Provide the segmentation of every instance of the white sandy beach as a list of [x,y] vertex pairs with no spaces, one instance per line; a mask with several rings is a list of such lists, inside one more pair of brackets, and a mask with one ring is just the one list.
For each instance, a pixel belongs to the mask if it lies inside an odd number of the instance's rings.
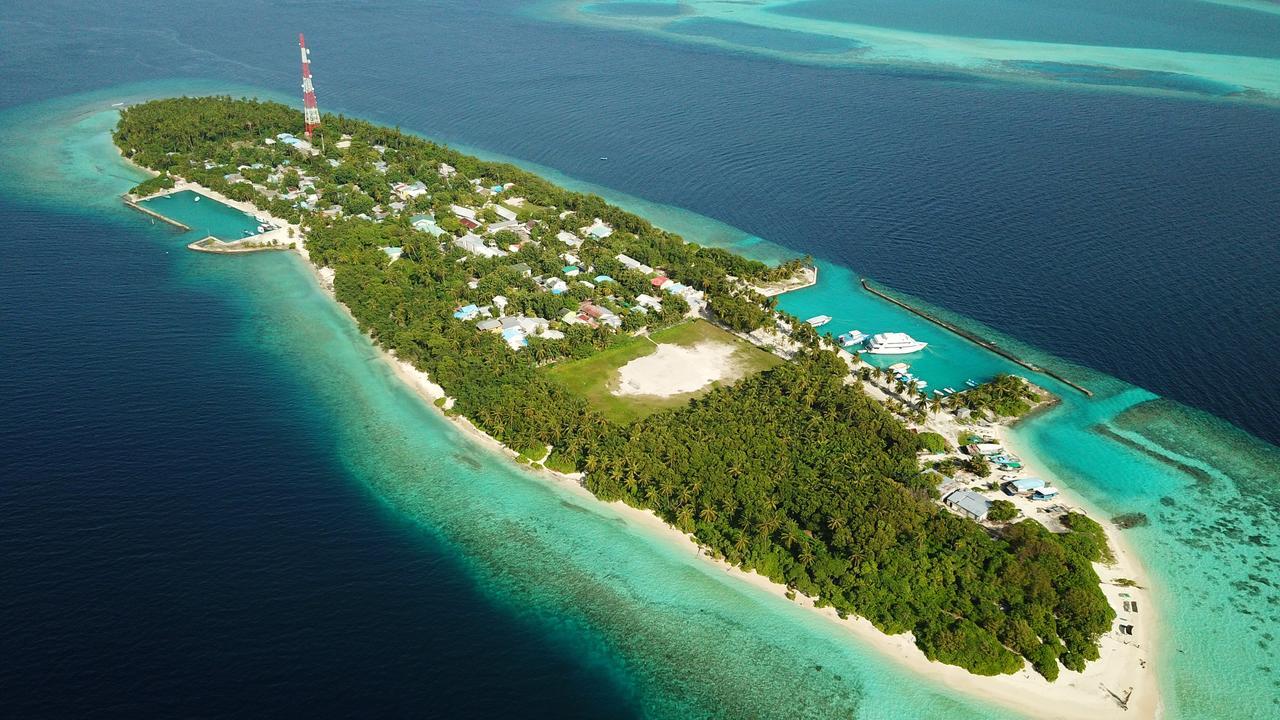
[[[1120,592],[1128,593],[1141,603],[1141,622],[1136,623],[1134,636],[1122,636],[1114,629],[1100,640],[1100,659],[1090,663],[1082,674],[1063,669],[1057,681],[1050,683],[1027,666],[1018,674],[993,677],[976,676],[961,668],[927,660],[908,633],[889,637],[863,618],[840,619],[833,608],[817,608],[812,598],[799,595],[794,603],[829,620],[836,631],[849,633],[861,644],[884,654],[908,669],[956,691],[1036,717],[1069,720],[1094,720],[1104,718],[1158,718],[1159,702],[1153,664],[1156,620],[1154,603],[1146,589],[1146,576],[1135,554],[1113,526],[1103,522],[1117,562],[1110,566],[1095,564],[1105,593],[1122,619]],[[622,517],[660,541],[668,542],[763,591],[785,598],[787,587],[709,556],[694,540],[653,513],[618,502],[608,503]],[[422,371],[384,351],[379,351],[400,378],[429,404],[446,395]],[[532,475],[567,486],[584,497],[599,502],[581,483],[581,475],[525,467]],[[514,459],[516,454],[460,416],[446,416],[478,443]],[[939,415],[930,428],[940,432],[953,430],[951,437],[962,427],[951,415]],[[1142,588],[1128,588],[1108,584],[1118,578],[1134,579]],[[1123,697],[1131,690],[1127,711],[1109,694],[1108,689]],[[982,430],[1005,441],[1007,436],[999,426]],[[1017,452],[1026,462],[1044,468],[1025,452]],[[1063,497],[1061,503],[1079,505],[1071,497]],[[1037,474],[1051,481],[1049,474],[1038,469]]]
[[[1141,603],[1141,614],[1133,636],[1120,636],[1115,630],[1102,638],[1100,660],[1090,663],[1084,674],[1063,670],[1059,680],[1050,684],[1028,667],[1013,676],[977,677],[960,668],[929,661],[906,634],[888,637],[864,619],[841,620],[832,608],[818,609],[810,598],[798,596],[795,603],[830,620],[835,632],[847,632],[863,645],[880,652],[910,670],[954,690],[1036,717],[1090,720],[1113,717],[1138,718],[1158,717],[1160,707],[1153,666],[1157,621],[1149,591],[1137,588],[1121,588],[1107,583],[1117,578],[1129,578],[1146,587],[1146,574],[1128,544],[1109,523],[1103,523],[1117,559],[1112,567],[1097,566],[1106,594],[1122,617],[1119,593],[1126,592]],[[786,588],[752,572],[743,571],[706,555],[691,537],[668,525],[653,513],[616,502],[609,505],[632,525],[651,531],[653,537],[669,542],[766,592],[785,597]],[[434,409],[436,400],[445,397],[444,390],[424,373],[379,347],[379,354],[400,379]],[[460,416],[443,415],[479,444],[514,459],[516,454]],[[570,475],[539,468],[528,468],[535,477],[564,486],[595,501],[595,497],[581,485],[581,474]],[[332,273],[313,266],[302,242],[301,229],[293,225],[297,251],[320,287],[333,299]],[[672,358],[664,358],[630,378],[641,387],[651,388]],[[193,183],[183,183],[181,189],[191,189],[255,215],[268,216],[251,204],[234,201]],[[926,426],[953,440],[960,426],[950,415],[933,416]],[[1044,467],[1023,450],[1019,455],[1041,476],[1050,479]],[[1122,695],[1133,688],[1127,713],[1105,689]],[[980,430],[998,436],[1007,444],[1008,434],[995,427]],[[1079,505],[1078,500],[1066,496],[1062,483],[1054,483],[1064,490],[1062,504]],[[878,387],[863,383],[873,396],[885,397]],[[272,221],[286,227],[286,222],[272,217]]]

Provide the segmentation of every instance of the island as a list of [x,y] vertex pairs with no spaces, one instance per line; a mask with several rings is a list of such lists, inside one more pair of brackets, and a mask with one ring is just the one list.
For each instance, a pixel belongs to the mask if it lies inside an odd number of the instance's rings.
[[[873,368],[801,319],[778,310],[776,294],[814,280],[811,258],[771,266],[715,247],[698,246],[592,194],[568,191],[510,164],[486,162],[402,131],[328,114],[312,138],[299,137],[303,113],[279,103],[224,97],[158,99],[122,109],[114,140],[123,157],[155,174],[128,194],[131,204],[186,189],[265,218],[264,238],[233,242],[237,251],[294,249],[312,264],[320,281],[441,411],[501,444],[517,462],[579,483],[599,498],[650,511],[697,543],[706,555],[784,586],[787,594],[845,618],[864,619],[885,635],[909,637],[925,658],[988,677],[1033,670],[1049,682],[1099,660],[1101,636],[1112,632],[1117,615],[1097,570],[1114,558],[1108,529],[1066,506],[1038,514],[1029,503],[1054,497],[1044,483],[992,480],[993,466],[1015,469],[1019,461],[995,436],[1003,419],[1022,416],[1054,399],[1024,378],[1006,374],[950,395],[927,397],[905,371]],[[1103,688],[1122,709],[1134,688]]]

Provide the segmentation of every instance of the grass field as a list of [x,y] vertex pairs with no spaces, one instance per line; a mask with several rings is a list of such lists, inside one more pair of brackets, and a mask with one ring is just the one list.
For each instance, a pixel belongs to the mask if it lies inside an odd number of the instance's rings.
[[556,364],[543,370],[551,377],[587,400],[600,412],[612,421],[630,423],[656,412],[685,404],[691,399],[707,392],[718,383],[713,383],[697,391],[664,397],[638,395],[620,396],[613,393],[617,386],[619,369],[631,361],[655,353],[659,344],[669,344],[690,347],[707,342],[724,343],[735,347],[733,361],[740,370],[737,380],[779,364],[782,360],[703,320],[693,320],[653,333],[649,338],[641,337],[631,338],[588,358]]

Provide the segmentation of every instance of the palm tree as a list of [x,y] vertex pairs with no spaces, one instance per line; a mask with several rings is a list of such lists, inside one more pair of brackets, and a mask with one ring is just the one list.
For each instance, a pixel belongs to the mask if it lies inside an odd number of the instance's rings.
[[712,505],[708,503],[703,506],[699,514],[700,518],[705,522],[710,523],[714,523],[718,517],[718,514]]
[[802,565],[807,566],[811,565],[816,560],[810,543],[804,543],[800,552],[798,558]]
[[687,531],[692,528],[692,512],[689,506],[685,505],[680,507],[677,513],[677,526],[681,529]]
[[781,519],[775,514],[769,514],[759,524],[761,534],[767,537],[772,535],[781,525]]
[[834,516],[829,516],[827,522],[828,528],[833,531],[837,530],[845,526],[845,521],[842,517]]
[[791,523],[788,527],[783,536],[783,540],[789,549],[795,542],[802,542],[802,536],[797,526]]
[[732,548],[739,556],[744,555],[749,546],[749,537],[744,533],[738,533]]

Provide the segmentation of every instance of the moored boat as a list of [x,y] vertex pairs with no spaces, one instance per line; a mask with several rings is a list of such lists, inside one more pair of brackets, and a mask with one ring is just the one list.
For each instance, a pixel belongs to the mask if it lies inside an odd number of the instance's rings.
[[924,349],[928,344],[916,340],[906,333],[894,332],[874,334],[866,344],[866,353],[886,355],[891,354],[907,354],[917,352]]
[[837,341],[844,347],[849,347],[863,344],[869,336],[859,330],[855,329],[837,336]]
[[826,315],[819,315],[810,318],[805,321],[809,325],[816,328],[824,325],[830,322],[832,318]]

